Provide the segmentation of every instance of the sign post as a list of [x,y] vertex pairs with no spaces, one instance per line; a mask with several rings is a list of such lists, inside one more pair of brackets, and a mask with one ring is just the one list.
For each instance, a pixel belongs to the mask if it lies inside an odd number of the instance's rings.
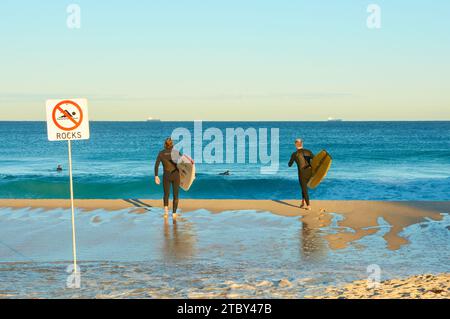
[[77,274],[77,260],[76,239],[75,217],[74,200],[73,184],[72,163],[72,155],[71,140],[68,140],[68,148],[69,166],[70,188],[71,209],[72,219],[72,239],[73,253],[74,273]]
[[68,147],[69,168],[70,188],[71,209],[72,217],[72,241],[74,274],[77,275],[77,256],[76,239],[75,216],[73,181],[72,164],[72,140],[86,140],[90,138],[88,107],[87,99],[68,99],[64,100],[46,100],[47,126],[48,137],[49,141],[68,141]]

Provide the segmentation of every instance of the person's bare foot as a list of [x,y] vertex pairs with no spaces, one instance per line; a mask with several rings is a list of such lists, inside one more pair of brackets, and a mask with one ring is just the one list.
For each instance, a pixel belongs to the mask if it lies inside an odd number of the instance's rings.
[[310,211],[311,210],[311,206],[308,205],[304,207],[304,209]]
[[168,218],[169,214],[169,209],[170,208],[166,207],[164,209],[164,217],[165,219]]
[[174,213],[173,216],[173,223],[175,224],[177,221],[178,214],[176,213]]

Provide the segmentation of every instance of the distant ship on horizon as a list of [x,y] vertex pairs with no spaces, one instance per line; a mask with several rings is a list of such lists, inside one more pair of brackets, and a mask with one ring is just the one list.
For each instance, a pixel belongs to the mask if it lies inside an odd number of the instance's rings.
[[328,122],[343,122],[343,119],[339,119],[331,117],[329,117],[328,120]]
[[147,120],[147,122],[161,122],[161,120],[159,119],[155,119],[151,117],[150,116]]

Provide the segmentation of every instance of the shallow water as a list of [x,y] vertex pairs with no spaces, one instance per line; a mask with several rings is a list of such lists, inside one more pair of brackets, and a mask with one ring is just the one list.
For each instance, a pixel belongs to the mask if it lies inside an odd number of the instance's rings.
[[71,264],[72,256],[70,211],[58,209],[47,211],[36,209],[11,210],[3,208],[0,212],[0,297],[23,298],[67,298],[89,297],[106,298],[235,297],[287,298],[319,293],[325,285],[332,285],[368,277],[367,266],[373,264],[381,266],[381,279],[423,273],[436,273],[449,271],[450,249],[450,217],[447,213],[441,221],[428,220],[405,229],[402,234],[411,242],[396,251],[387,250],[383,234],[391,227],[380,218],[379,232],[353,243],[346,249],[334,251],[329,249],[323,235],[335,232],[340,215],[334,214],[333,224],[323,229],[311,229],[297,217],[284,217],[267,212],[237,211],[215,214],[202,210],[182,215],[177,226],[164,223],[161,210],[152,208],[141,215],[130,209],[110,212],[99,210],[90,212],[76,211],[78,256],[82,277],[82,289],[65,289],[68,274],[65,269]]

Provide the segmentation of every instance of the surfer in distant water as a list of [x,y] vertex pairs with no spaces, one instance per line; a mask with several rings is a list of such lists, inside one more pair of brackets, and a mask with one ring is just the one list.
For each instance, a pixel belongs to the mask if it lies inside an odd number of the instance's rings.
[[312,176],[312,172],[311,161],[314,157],[314,154],[309,150],[303,148],[303,139],[296,139],[295,144],[297,151],[292,154],[289,163],[289,167],[293,167],[292,166],[294,162],[297,164],[299,181],[302,192],[302,203],[300,207],[307,210],[311,210],[308,189],[307,185],[309,181]]
[[56,169],[57,172],[62,172],[63,170],[62,166],[60,165],[58,165]]
[[230,171],[228,170],[224,172],[219,174],[219,175],[223,176],[227,176],[231,175]]
[[164,208],[165,212],[164,217],[168,219],[169,209],[169,204],[170,188],[172,184],[173,196],[173,220],[176,224],[177,216],[177,212],[179,200],[180,177],[180,173],[177,167],[176,162],[181,155],[178,151],[173,148],[173,142],[171,138],[166,138],[164,145],[164,149],[160,151],[157,157],[154,170],[155,176],[155,183],[159,186],[161,182],[158,175],[159,166],[162,161],[164,171],[163,175],[164,203]]

